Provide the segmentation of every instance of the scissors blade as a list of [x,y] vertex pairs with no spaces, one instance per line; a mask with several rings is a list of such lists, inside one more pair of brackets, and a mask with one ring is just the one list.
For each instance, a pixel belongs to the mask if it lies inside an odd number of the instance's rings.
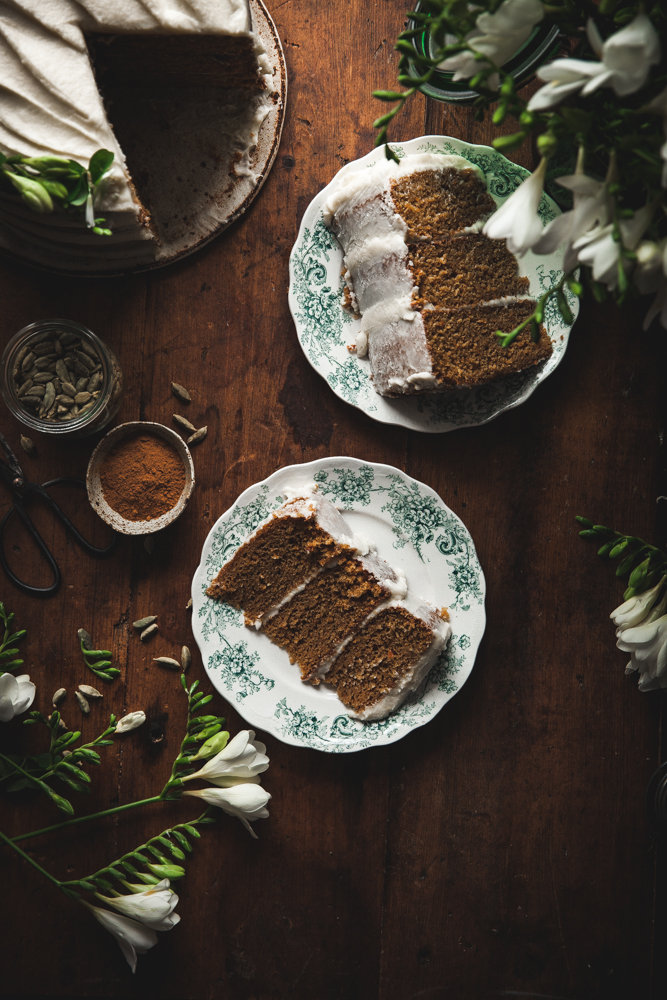
[[0,444],[1,444],[6,456],[7,462],[14,476],[25,478],[21,467],[16,456],[4,437],[0,432]]

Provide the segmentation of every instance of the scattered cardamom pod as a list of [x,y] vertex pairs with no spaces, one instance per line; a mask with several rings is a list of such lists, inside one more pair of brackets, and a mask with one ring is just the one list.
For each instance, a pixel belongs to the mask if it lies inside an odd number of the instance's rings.
[[181,666],[178,661],[170,657],[165,656],[161,656],[153,659],[153,661],[163,666],[169,667],[171,669],[175,669],[180,670]]
[[61,687],[54,694],[52,699],[52,703],[55,708],[65,699],[66,695],[66,689]]
[[191,402],[191,397],[188,391],[182,386],[175,382],[171,382],[171,387],[173,394],[183,401],[187,402]]
[[96,688],[90,685],[84,684],[78,684],[79,691],[88,698],[102,698],[103,696]]
[[92,640],[90,635],[85,629],[81,628],[77,631],[77,636],[85,648],[89,650],[92,649]]
[[90,711],[90,707],[89,703],[85,697],[79,690],[75,691],[75,696],[78,704],[81,710],[84,714],[88,714]]
[[150,625],[140,633],[140,640],[144,641],[154,634],[158,629],[158,625],[154,623]]
[[25,435],[21,435],[20,440],[21,445],[23,449],[29,456],[34,457],[36,454],[36,448],[31,438]]
[[188,647],[184,645],[181,652],[181,667],[183,671],[187,671],[191,663],[191,655],[190,651]]
[[207,425],[200,428],[186,440],[186,444],[190,445],[195,444],[199,442],[205,438],[207,434]]
[[185,609],[188,610],[192,610],[193,602],[191,596],[186,605]]
[[196,427],[189,421],[185,418],[178,414],[173,414],[173,419],[183,428],[191,433],[196,432]]
[[148,616],[133,622],[133,627],[136,629],[142,630],[157,621],[157,616]]

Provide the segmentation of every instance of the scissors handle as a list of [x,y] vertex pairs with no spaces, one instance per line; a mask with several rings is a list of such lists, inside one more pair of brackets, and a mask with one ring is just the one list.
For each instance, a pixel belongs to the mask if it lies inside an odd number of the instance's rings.
[[[61,584],[61,574],[57,563],[35,526],[26,509],[21,496],[15,494],[13,505],[0,523],[0,564],[11,581],[18,587],[26,592],[34,595],[45,596],[55,592]],[[4,545],[4,536],[7,523],[14,511],[16,512],[48,564],[53,575],[53,582],[48,587],[39,587],[28,584],[18,578],[7,562]],[[26,484],[23,491],[25,495],[37,495],[52,509],[54,513],[79,544],[88,554],[98,557],[102,557],[110,553],[116,544],[117,538],[113,538],[111,544],[105,548],[98,548],[94,546],[83,537],[45,488],[55,485],[66,485],[85,488],[85,482],[70,478],[58,478],[47,482],[41,486],[35,483]]]

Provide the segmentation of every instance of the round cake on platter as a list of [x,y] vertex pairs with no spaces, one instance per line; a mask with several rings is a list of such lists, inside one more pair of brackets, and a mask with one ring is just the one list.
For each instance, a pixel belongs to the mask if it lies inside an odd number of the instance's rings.
[[[8,0],[0,5],[0,248],[11,255],[39,266],[74,274],[113,274],[162,266],[196,250],[236,219],[257,194],[275,158],[283,122],[286,88],[284,57],[276,29],[261,0]],[[69,198],[60,196],[68,162],[90,185],[90,207],[69,183]],[[53,195],[31,202],[30,186],[33,175]]]

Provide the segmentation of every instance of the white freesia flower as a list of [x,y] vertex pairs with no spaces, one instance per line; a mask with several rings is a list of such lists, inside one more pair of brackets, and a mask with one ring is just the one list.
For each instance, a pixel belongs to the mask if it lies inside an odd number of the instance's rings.
[[15,677],[9,672],[0,675],[0,721],[8,722],[16,715],[22,714],[32,705],[37,688],[26,673]]
[[565,58],[557,59],[539,68],[536,75],[547,83],[529,100],[528,111],[541,111],[554,106],[571,94],[581,90],[582,95],[586,96],[603,86],[610,86],[619,97],[636,92],[646,83],[651,66],[660,62],[661,50],[658,34],[646,14],[640,13],[626,26],[603,41],[593,20],[589,19],[587,33],[590,44],[600,61]]
[[647,330],[655,318],[659,315],[661,326],[667,330],[667,279],[664,277],[658,289],[654,300],[645,317],[642,329]]
[[[504,0],[495,13],[484,12],[479,15],[476,21],[476,28],[469,32],[465,39],[473,51],[465,50],[446,59],[437,66],[441,70],[454,71],[453,81],[471,78],[483,67],[492,64],[499,67],[509,60],[529,36],[535,25],[544,17],[544,7],[538,0]],[[497,89],[499,83],[498,74],[494,73],[489,77],[488,84],[493,89]],[[487,59],[481,60],[475,58],[475,53],[481,53]]]
[[247,782],[228,788],[209,788],[185,791],[182,795],[200,798],[210,805],[220,808],[230,815],[238,817],[254,838],[258,838],[248,823],[258,820],[268,818],[269,814],[266,805],[272,796],[258,784]]
[[[667,87],[641,110],[649,112],[654,112],[663,116],[663,130],[667,140]],[[663,161],[663,169],[661,181],[661,186],[667,189],[667,141],[663,145],[660,150],[661,157]]]
[[142,711],[136,711],[128,714],[119,720],[116,725],[115,733],[118,734],[128,732],[142,725],[146,720],[146,714]]
[[507,239],[507,246],[511,253],[521,256],[536,243],[543,233],[543,225],[537,213],[543,191],[547,160],[543,158],[538,167],[489,218],[483,229],[483,233],[491,239]]
[[137,954],[144,954],[157,943],[157,933],[145,925],[125,916],[92,905],[83,900],[81,900],[102,926],[116,937],[123,953],[134,974],[136,970]]
[[264,744],[255,740],[255,731],[240,731],[225,748],[212,758],[198,771],[184,778],[185,782],[199,777],[208,780],[217,786],[224,787],[245,782],[259,782],[258,775],[268,769],[270,759],[265,755],[266,748]]
[[[610,223],[604,226],[599,226],[574,241],[571,248],[577,252],[577,261],[591,267],[594,279],[606,285],[609,290],[613,290],[618,282],[618,272],[621,248],[621,242],[615,239],[613,234],[614,226]],[[622,220],[619,224],[622,246],[635,251],[654,214],[654,206],[649,204],[635,213],[631,218]],[[622,265],[627,271],[631,265],[625,259]]]
[[580,149],[575,174],[559,177],[556,182],[573,193],[573,209],[557,216],[546,227],[532,249],[536,254],[550,254],[563,244],[564,250],[562,267],[567,274],[577,265],[577,253],[573,249],[573,243],[594,228],[606,226],[611,217],[611,206],[606,183],[594,180],[584,174],[583,146]]
[[631,628],[639,624],[643,619],[647,617],[653,607],[664,584],[664,577],[654,587],[638,595],[632,597],[623,603],[610,614],[610,618],[619,629]]
[[657,599],[664,587],[666,577],[663,577],[656,586],[641,594],[629,599],[612,612],[611,617],[617,626],[617,648],[631,653],[631,659],[626,668],[626,673],[639,672],[639,690],[644,691],[667,687],[667,613],[667,589],[660,601],[656,604]]
[[658,243],[651,241],[643,241],[636,247],[636,263],[633,278],[636,285],[641,294],[648,294],[657,290],[664,279],[664,263],[667,259],[667,238]]
[[123,915],[134,919],[155,931],[167,931],[173,928],[180,920],[179,915],[173,912],[179,900],[178,896],[170,887],[169,879],[164,879],[155,885],[147,888],[145,887],[129,896],[107,897],[99,893],[94,893],[98,898]]

